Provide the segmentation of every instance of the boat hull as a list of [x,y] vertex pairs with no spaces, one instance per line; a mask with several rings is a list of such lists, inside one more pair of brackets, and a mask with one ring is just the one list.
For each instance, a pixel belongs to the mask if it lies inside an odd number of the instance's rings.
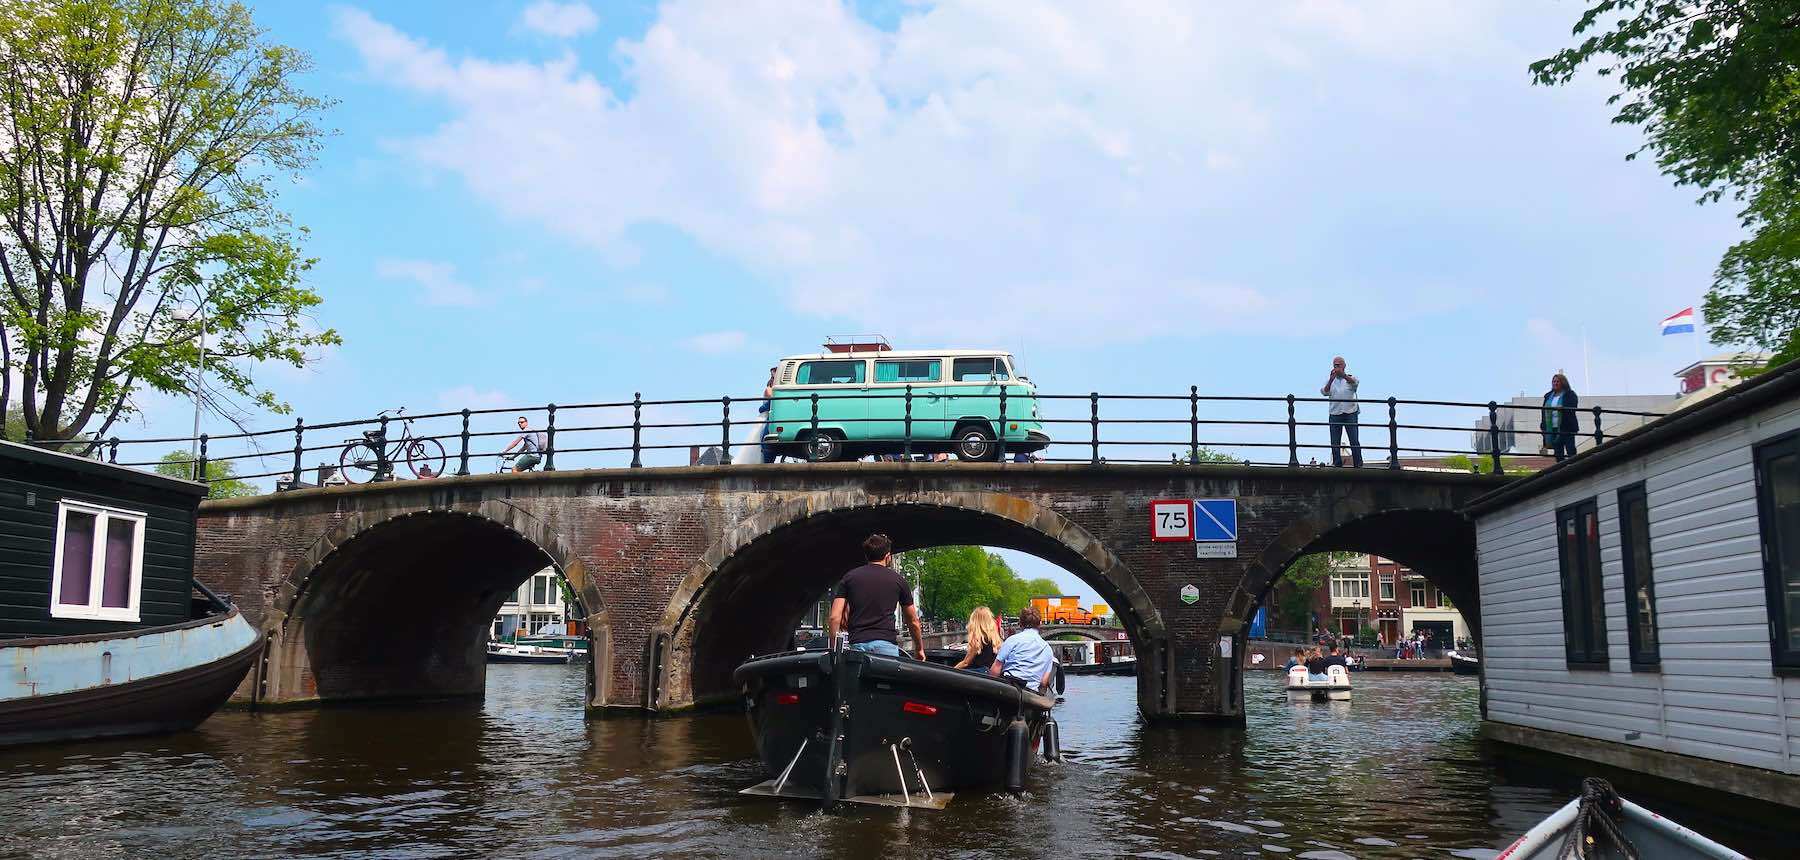
[[[1639,857],[1649,860],[1747,860],[1745,856],[1677,823],[1621,798],[1618,820],[1620,831],[1631,842]],[[1561,844],[1577,817],[1581,800],[1577,798],[1561,808],[1534,827],[1499,854],[1496,860],[1554,860],[1560,856]]]
[[1062,671],[1068,675],[1132,676],[1136,675],[1136,660],[1123,660],[1104,663],[1087,663],[1067,664],[1062,666]]
[[1040,740],[1046,733],[1054,700],[987,676],[924,662],[843,651],[807,652],[754,659],[737,668],[734,678],[745,694],[748,714],[768,781],[746,793],[815,799],[827,806],[839,801],[940,808],[950,792],[1001,787],[1019,791]]
[[[233,609],[227,614],[181,625],[100,636],[63,637],[28,640],[0,645],[0,654],[10,666],[30,672],[29,662],[55,663],[44,654],[30,655],[28,649],[77,647],[77,657],[93,651],[94,660],[111,660],[115,649],[122,658],[128,647],[147,637],[226,637],[228,654],[161,672],[107,683],[84,684],[56,693],[0,699],[0,747],[183,731],[193,728],[217,710],[236,689],[261,653],[264,638]],[[124,659],[118,670],[125,674]]]
[[1452,652],[1447,655],[1450,661],[1453,674],[1474,676],[1480,674],[1480,660]]
[[565,665],[572,662],[572,653],[567,651],[536,646],[491,645],[487,650],[486,661],[491,664]]

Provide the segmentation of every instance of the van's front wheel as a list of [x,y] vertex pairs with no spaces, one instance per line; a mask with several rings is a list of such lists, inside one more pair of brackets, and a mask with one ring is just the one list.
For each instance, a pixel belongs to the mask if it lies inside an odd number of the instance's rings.
[[991,459],[997,451],[992,432],[984,426],[971,424],[960,427],[956,434],[955,453],[960,461],[979,461]]
[[831,462],[842,458],[845,445],[834,434],[822,431],[807,441],[805,449],[806,459],[810,462]]

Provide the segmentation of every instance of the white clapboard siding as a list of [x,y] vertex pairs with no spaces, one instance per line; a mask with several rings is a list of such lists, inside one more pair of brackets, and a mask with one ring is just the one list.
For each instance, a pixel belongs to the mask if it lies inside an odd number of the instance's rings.
[[[1800,427],[1800,405],[1776,405],[1583,479],[1483,514],[1477,521],[1483,666],[1488,719],[1800,775],[1800,679],[1773,674],[1753,463],[1753,444]],[[1598,508],[1609,667],[1605,670],[1569,670],[1566,660],[1555,510],[1591,498]],[[1646,486],[1661,664],[1657,671],[1633,671],[1629,661],[1617,490],[1643,480]]]

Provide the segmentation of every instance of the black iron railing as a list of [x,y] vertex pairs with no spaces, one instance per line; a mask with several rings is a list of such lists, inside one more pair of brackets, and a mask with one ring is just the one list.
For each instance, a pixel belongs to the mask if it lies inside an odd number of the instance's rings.
[[[974,393],[997,402],[998,412],[979,423],[919,413],[916,386],[906,385],[843,393],[833,390],[782,391],[772,396],[629,400],[409,414],[400,409],[361,419],[315,423],[297,417],[291,427],[200,436],[35,442],[127,466],[148,467],[177,462],[203,477],[208,463],[231,462],[236,480],[277,479],[277,489],[328,481],[333,472],[350,482],[440,477],[511,467],[501,456],[522,450],[514,416],[527,418],[539,469],[620,467],[671,466],[700,462],[731,466],[762,462],[766,455],[811,460],[822,452],[910,460],[940,458],[956,447],[954,439],[920,425],[988,426],[980,459],[1075,463],[1206,463],[1209,452],[1248,465],[1298,467],[1330,460],[1328,397],[1200,395],[1197,385],[1183,394],[1154,395]],[[1461,455],[1495,473],[1506,467],[1507,439],[1541,440],[1538,417],[1548,406],[1388,398],[1358,400],[1362,449],[1375,468],[1402,469],[1405,455],[1427,460]],[[1587,407],[1583,437],[1596,444],[1661,414]],[[782,443],[770,449],[762,446],[767,409],[785,406],[797,408],[802,418],[782,421]],[[844,403],[899,405],[899,416],[851,417],[821,414],[821,402],[834,414]],[[850,438],[857,424],[898,424],[899,433],[878,438]],[[1502,428],[1502,415],[1528,416],[1530,427]],[[191,449],[198,454],[162,460],[168,449]],[[1469,447],[1473,433],[1486,443]],[[1024,427],[1043,434],[1026,438]]]

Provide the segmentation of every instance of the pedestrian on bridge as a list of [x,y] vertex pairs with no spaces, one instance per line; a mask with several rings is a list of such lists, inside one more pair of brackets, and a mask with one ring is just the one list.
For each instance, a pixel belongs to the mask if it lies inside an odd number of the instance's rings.
[[1343,466],[1340,439],[1347,434],[1352,456],[1353,467],[1363,467],[1363,460],[1359,438],[1359,405],[1356,399],[1359,382],[1355,376],[1347,373],[1345,358],[1338,356],[1333,359],[1331,372],[1326,383],[1321,389],[1321,395],[1329,398],[1329,420],[1332,464],[1339,467]]
[[1575,455],[1575,439],[1579,429],[1578,414],[1579,398],[1569,385],[1566,376],[1560,372],[1553,375],[1550,385],[1550,390],[1545,393],[1540,418],[1543,446],[1553,451],[1556,461],[1560,462]]
[[547,433],[529,430],[529,422],[526,416],[520,415],[517,419],[517,425],[520,432],[502,451],[502,455],[509,453],[516,447],[523,445],[523,451],[515,461],[512,472],[519,473],[533,469],[541,462],[541,455],[548,447]]

